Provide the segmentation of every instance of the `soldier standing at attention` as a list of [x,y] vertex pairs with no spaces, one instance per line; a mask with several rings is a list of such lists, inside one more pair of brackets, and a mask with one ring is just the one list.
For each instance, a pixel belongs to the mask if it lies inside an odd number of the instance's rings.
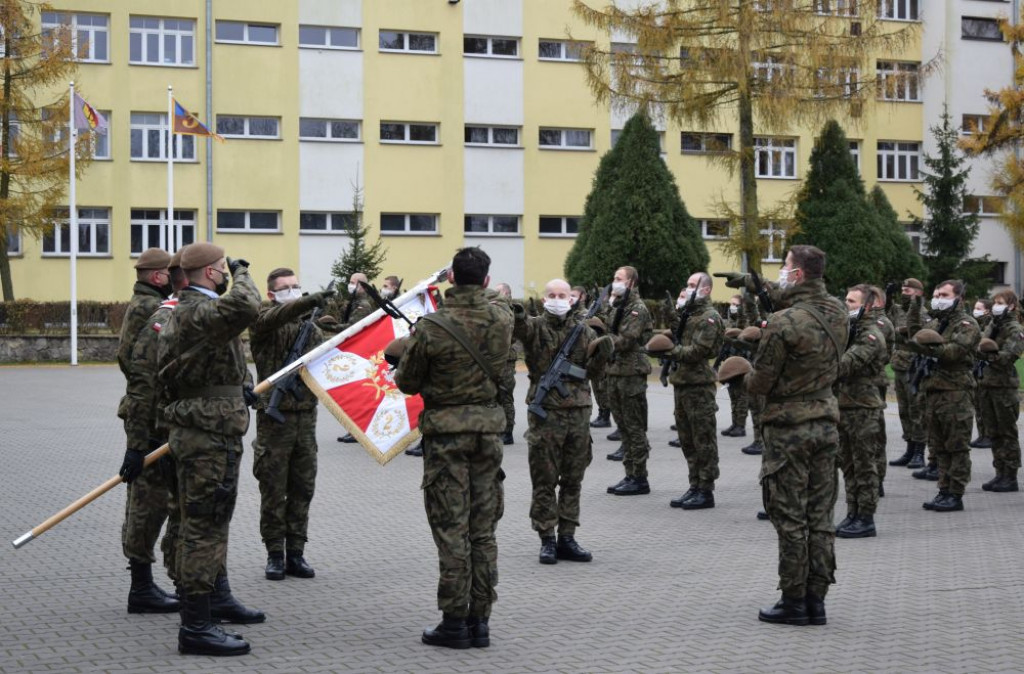
[[979,345],[979,357],[987,364],[979,381],[979,397],[986,428],[991,432],[993,460],[996,477],[982,485],[983,490],[995,492],[1015,492],[1019,490],[1017,475],[1021,464],[1021,453],[1018,435],[1019,403],[1019,379],[1015,364],[1024,349],[1024,330],[1017,319],[1018,298],[1013,291],[1005,290],[994,295],[992,309],[993,319],[984,334],[988,341]]
[[839,407],[832,391],[847,338],[848,314],[842,303],[828,294],[822,279],[825,269],[825,253],[812,245],[792,246],[779,273],[779,303],[786,307],[770,316],[746,381],[748,393],[766,396],[762,416],[764,447],[760,479],[767,513],[778,534],[781,599],[773,606],[760,610],[759,619],[766,622],[797,625],[826,624],[824,599],[834,579],[835,560],[833,510],[836,497],[836,455],[838,448]]
[[[891,363],[896,340],[896,332],[892,322],[885,314],[885,295],[881,287],[865,284],[861,284],[856,287],[865,295],[870,294],[873,298],[872,304],[866,312],[874,322],[884,338],[887,353],[885,363]],[[877,412],[876,426],[878,430],[876,466],[879,478],[879,497],[884,497],[884,482],[887,471],[887,434],[885,426],[885,412],[887,405],[888,377],[884,366],[878,374],[876,378],[881,404]]]
[[[310,504],[313,496],[317,470],[316,415],[318,400],[298,378],[296,392],[285,393],[278,408],[284,422],[271,418],[266,411],[271,395],[270,390],[261,396],[257,408],[257,435],[254,445],[253,473],[259,483],[261,498],[260,532],[268,554],[265,576],[270,580],[283,580],[285,574],[301,578],[312,578],[316,573],[304,558]],[[267,300],[261,305],[258,317],[250,328],[251,348],[259,380],[263,381],[283,366],[303,326],[303,317],[318,306],[323,307],[335,293],[331,289],[303,296],[298,278],[290,268],[276,268],[267,277]],[[316,348],[323,340],[323,334],[315,325],[306,344],[305,352]]]
[[913,469],[925,467],[924,452],[928,435],[924,423],[924,413],[925,403],[923,390],[911,391],[908,380],[908,373],[914,354],[907,345],[909,338],[907,331],[907,312],[912,302],[918,302],[923,295],[924,286],[918,279],[910,278],[903,281],[899,299],[887,292],[887,314],[896,329],[897,336],[891,363],[894,374],[894,384],[902,430],[902,438],[907,444],[905,454],[889,462],[889,466],[903,466]]
[[650,493],[647,470],[647,463],[650,447],[646,433],[648,424],[647,377],[653,369],[644,349],[653,332],[652,320],[647,308],[639,294],[639,280],[637,270],[629,265],[616,270],[612,284],[610,314],[612,321],[609,331],[614,345],[614,357],[605,370],[611,408],[623,442],[625,477],[618,483],[608,487],[607,492],[617,495],[641,495]]
[[[507,354],[506,362],[501,373],[502,386],[499,392],[498,400],[504,411],[506,419],[506,425],[502,437],[502,443],[507,446],[514,443],[513,433],[515,421],[515,406],[513,394],[515,386],[515,376],[518,353],[514,339]],[[498,283],[495,288],[498,294],[507,302],[511,302],[511,286],[506,283]]]
[[[750,404],[740,378],[729,383],[728,390],[730,399],[731,423],[729,427],[720,432],[722,436],[729,437],[746,437],[745,426]],[[747,322],[744,317],[742,309],[742,297],[739,293],[730,297],[725,324],[726,329],[733,328],[741,330],[747,326]],[[738,339],[734,347],[738,349]],[[735,354],[747,357],[746,354]]]
[[[213,655],[238,655],[250,652],[249,644],[239,635],[225,632],[211,621],[211,596],[219,577],[226,568],[229,526],[237,495],[242,438],[249,425],[248,403],[255,403],[249,376],[240,335],[258,315],[260,295],[249,274],[246,260],[226,260],[221,247],[205,242],[192,244],[183,251],[181,264],[191,284],[181,292],[178,304],[160,335],[159,346],[160,381],[168,390],[169,402],[162,413],[170,428],[169,441],[175,464],[179,491],[178,506],[181,514],[179,568],[184,594],[178,644],[181,653]],[[228,292],[229,276],[235,281]],[[265,619],[260,612],[253,622]]]
[[[975,414],[975,422],[978,428],[978,437],[970,442],[969,446],[973,448],[992,448],[993,444],[991,431],[986,425],[980,402],[981,388],[981,383],[978,379],[978,386],[975,390],[974,402]],[[983,336],[993,319],[992,309],[993,301],[987,298],[979,298],[974,305],[972,315],[978,323],[979,329]],[[981,371],[981,366],[976,362],[975,372]]]
[[444,307],[420,320],[409,338],[393,379],[405,394],[421,394],[425,406],[419,422],[424,441],[424,475],[422,483],[426,513],[439,555],[438,607],[443,613],[443,620],[436,628],[423,631],[422,643],[452,648],[484,647],[489,645],[489,618],[498,578],[495,530],[502,497],[502,447],[500,438],[506,419],[497,399],[501,373],[511,342],[513,318],[504,302],[488,299],[485,289],[489,282],[490,258],[481,248],[461,248],[453,258],[447,278],[454,286],[446,291]]
[[[533,489],[530,512],[532,527],[541,537],[540,564],[556,564],[558,559],[582,562],[591,562],[592,554],[579,545],[574,538],[580,519],[580,494],[584,474],[592,459],[592,442],[589,429],[589,416],[592,409],[589,378],[600,374],[612,350],[611,340],[607,336],[599,338],[589,326],[585,325],[570,354],[570,363],[587,371],[584,380],[562,379],[570,395],[562,397],[557,390],[551,390],[542,403],[548,417],[542,419],[534,413],[527,413],[530,475]],[[583,318],[571,308],[568,282],[555,278],[546,285],[543,299],[544,315],[529,318],[521,305],[514,305],[515,325],[513,335],[522,342],[530,380],[527,402],[532,403],[540,380],[551,365],[562,345]]]

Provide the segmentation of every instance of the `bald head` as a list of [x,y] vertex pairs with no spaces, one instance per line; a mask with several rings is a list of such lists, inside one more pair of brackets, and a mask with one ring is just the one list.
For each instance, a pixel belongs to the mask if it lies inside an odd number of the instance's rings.
[[686,287],[681,290],[679,298],[688,298],[691,293],[695,290],[697,291],[696,298],[699,299],[706,298],[711,292],[713,286],[711,277],[706,272],[697,272],[689,276]]
[[364,283],[368,283],[368,279],[366,275],[357,271],[349,277],[348,286],[350,294],[361,294],[365,292],[361,287],[360,282]]
[[545,285],[544,294],[545,298],[559,299],[564,298],[570,298],[571,287],[564,279],[553,279]]

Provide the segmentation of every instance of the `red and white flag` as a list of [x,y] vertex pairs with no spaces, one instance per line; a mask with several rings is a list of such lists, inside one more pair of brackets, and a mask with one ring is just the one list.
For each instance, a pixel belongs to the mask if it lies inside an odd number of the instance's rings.
[[[420,395],[408,396],[400,391],[393,380],[391,368],[384,359],[383,350],[391,340],[409,335],[409,325],[405,321],[385,316],[306,365],[301,374],[306,385],[371,455],[383,466],[419,437],[418,423],[423,404]],[[429,292],[422,292],[409,298],[398,308],[413,322],[436,309]]]

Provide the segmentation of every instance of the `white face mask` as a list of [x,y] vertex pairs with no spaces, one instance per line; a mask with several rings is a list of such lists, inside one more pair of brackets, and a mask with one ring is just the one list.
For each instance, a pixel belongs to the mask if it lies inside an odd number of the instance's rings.
[[953,298],[938,298],[936,297],[931,299],[931,309],[935,311],[942,311],[950,309],[956,300]]
[[612,285],[612,295],[620,296],[626,293],[627,287],[625,283],[616,281]]
[[791,271],[785,268],[780,268],[778,281],[780,289],[787,289],[793,285],[789,278]]
[[354,283],[349,283],[347,287],[349,295],[354,295],[358,287],[358,284]]
[[687,303],[687,297],[683,297],[677,298],[676,304],[676,308],[678,309],[682,309]]
[[739,313],[739,306],[737,305],[733,305],[731,304],[729,308],[729,312],[732,316]]
[[848,311],[849,317],[852,318],[857,318],[860,312],[860,311],[859,307],[858,309]]
[[393,297],[394,293],[393,289],[387,288],[383,288],[380,292],[381,297],[385,299],[389,299]]
[[301,289],[295,288],[289,288],[283,290],[274,292],[275,301],[280,304],[283,304],[294,301],[302,297]]
[[1008,308],[1008,305],[1002,304],[993,305],[992,312],[995,316],[1001,316],[1005,314]]
[[972,312],[974,317],[976,318],[980,318],[985,315],[985,311],[983,310],[977,310],[977,309]]
[[546,298],[544,301],[544,308],[549,313],[559,317],[565,316],[570,311],[570,301],[567,299],[560,299]]

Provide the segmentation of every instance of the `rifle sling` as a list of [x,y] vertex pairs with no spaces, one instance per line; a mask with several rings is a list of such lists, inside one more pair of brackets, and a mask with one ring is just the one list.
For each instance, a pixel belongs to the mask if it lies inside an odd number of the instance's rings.
[[840,341],[825,319],[818,310],[808,303],[801,302],[793,306],[806,311],[821,325],[832,342],[837,352],[837,358],[841,359],[845,349],[840,346]]
[[446,318],[435,313],[431,313],[420,318],[440,327],[453,337],[477,363],[500,392],[505,393],[505,389],[491,367],[481,353],[469,340],[465,333],[456,325]]

